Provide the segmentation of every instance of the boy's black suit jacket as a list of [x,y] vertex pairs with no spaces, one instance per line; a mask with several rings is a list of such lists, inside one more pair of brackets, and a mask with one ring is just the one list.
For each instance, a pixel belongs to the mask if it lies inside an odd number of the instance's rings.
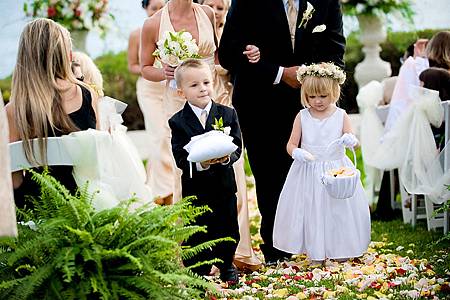
[[[232,164],[239,159],[242,149],[242,144],[240,128],[237,115],[234,109],[218,104],[213,101],[206,123],[205,130],[187,102],[183,108],[168,120],[172,133],[172,137],[171,141],[173,154],[178,168],[182,170],[182,191],[183,197],[193,195],[197,196],[202,205],[205,200],[210,206],[212,201],[223,201],[236,193],[236,183]],[[190,163],[187,159],[188,153],[183,147],[188,144],[192,137],[212,130],[215,118],[218,120],[222,117],[224,127],[229,126],[231,129],[230,136],[233,137],[233,142],[238,146],[237,150],[230,155],[230,162],[225,165],[219,164],[211,165],[209,169],[202,171],[198,171],[195,164],[192,165],[192,178],[190,178]]]

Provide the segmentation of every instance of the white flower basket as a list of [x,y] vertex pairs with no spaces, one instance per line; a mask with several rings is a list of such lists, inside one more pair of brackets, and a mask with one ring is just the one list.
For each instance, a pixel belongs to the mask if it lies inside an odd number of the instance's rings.
[[332,198],[341,199],[346,199],[351,197],[355,194],[356,187],[360,179],[360,171],[356,167],[357,162],[356,161],[356,155],[354,149],[352,149],[353,154],[354,158],[354,162],[355,166],[346,169],[351,169],[353,174],[349,176],[334,176],[327,172],[321,176],[321,180],[326,189],[328,193]]

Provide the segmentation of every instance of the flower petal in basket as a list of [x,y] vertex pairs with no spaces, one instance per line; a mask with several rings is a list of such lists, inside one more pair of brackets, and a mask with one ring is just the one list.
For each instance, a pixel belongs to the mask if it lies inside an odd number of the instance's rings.
[[332,198],[341,199],[345,199],[349,198],[353,196],[356,189],[357,184],[360,178],[360,173],[358,169],[353,169],[346,172],[349,175],[340,176],[336,176],[328,172],[322,175],[321,180],[326,189],[328,193]]
[[220,131],[213,130],[206,133],[192,137],[190,142],[183,147],[189,154],[187,159],[191,162],[200,162],[229,155],[235,151],[238,147],[233,142],[233,137],[230,136]]

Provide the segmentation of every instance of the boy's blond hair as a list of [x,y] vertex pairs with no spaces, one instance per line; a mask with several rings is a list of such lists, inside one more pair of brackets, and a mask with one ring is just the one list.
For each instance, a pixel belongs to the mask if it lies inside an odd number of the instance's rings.
[[197,59],[188,59],[184,61],[176,68],[174,76],[178,87],[181,87],[182,82],[183,78],[182,79],[184,72],[188,69],[200,69],[205,67],[209,69],[209,66],[201,60]]
[[301,102],[304,107],[309,107],[311,106],[308,101],[308,95],[329,95],[333,103],[336,103],[339,99],[340,95],[340,91],[341,91],[339,82],[331,78],[325,77],[305,76],[302,82],[301,93]]

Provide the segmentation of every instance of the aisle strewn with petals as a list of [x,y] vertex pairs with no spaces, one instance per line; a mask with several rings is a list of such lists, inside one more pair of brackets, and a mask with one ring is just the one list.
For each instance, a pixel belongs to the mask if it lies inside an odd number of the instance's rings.
[[[435,299],[442,299],[450,296],[450,266],[446,267],[444,274],[435,274],[436,264],[448,263],[448,251],[440,251],[438,255],[434,255],[432,262],[424,258],[416,258],[416,245],[412,243],[405,245],[396,245],[385,236],[379,241],[372,241],[368,250],[361,258],[343,263],[327,260],[324,267],[310,265],[304,255],[294,256],[291,261],[281,263],[275,267],[264,267],[258,272],[242,275],[238,284],[233,286],[228,286],[221,284],[222,297],[211,296],[210,299],[286,299],[290,300],[303,299]],[[249,204],[252,236],[255,252],[262,257],[259,247],[261,239],[257,232],[259,224],[259,215],[257,210],[254,189],[249,192]],[[214,277],[210,277],[210,281],[215,281],[219,287],[220,282]]]

